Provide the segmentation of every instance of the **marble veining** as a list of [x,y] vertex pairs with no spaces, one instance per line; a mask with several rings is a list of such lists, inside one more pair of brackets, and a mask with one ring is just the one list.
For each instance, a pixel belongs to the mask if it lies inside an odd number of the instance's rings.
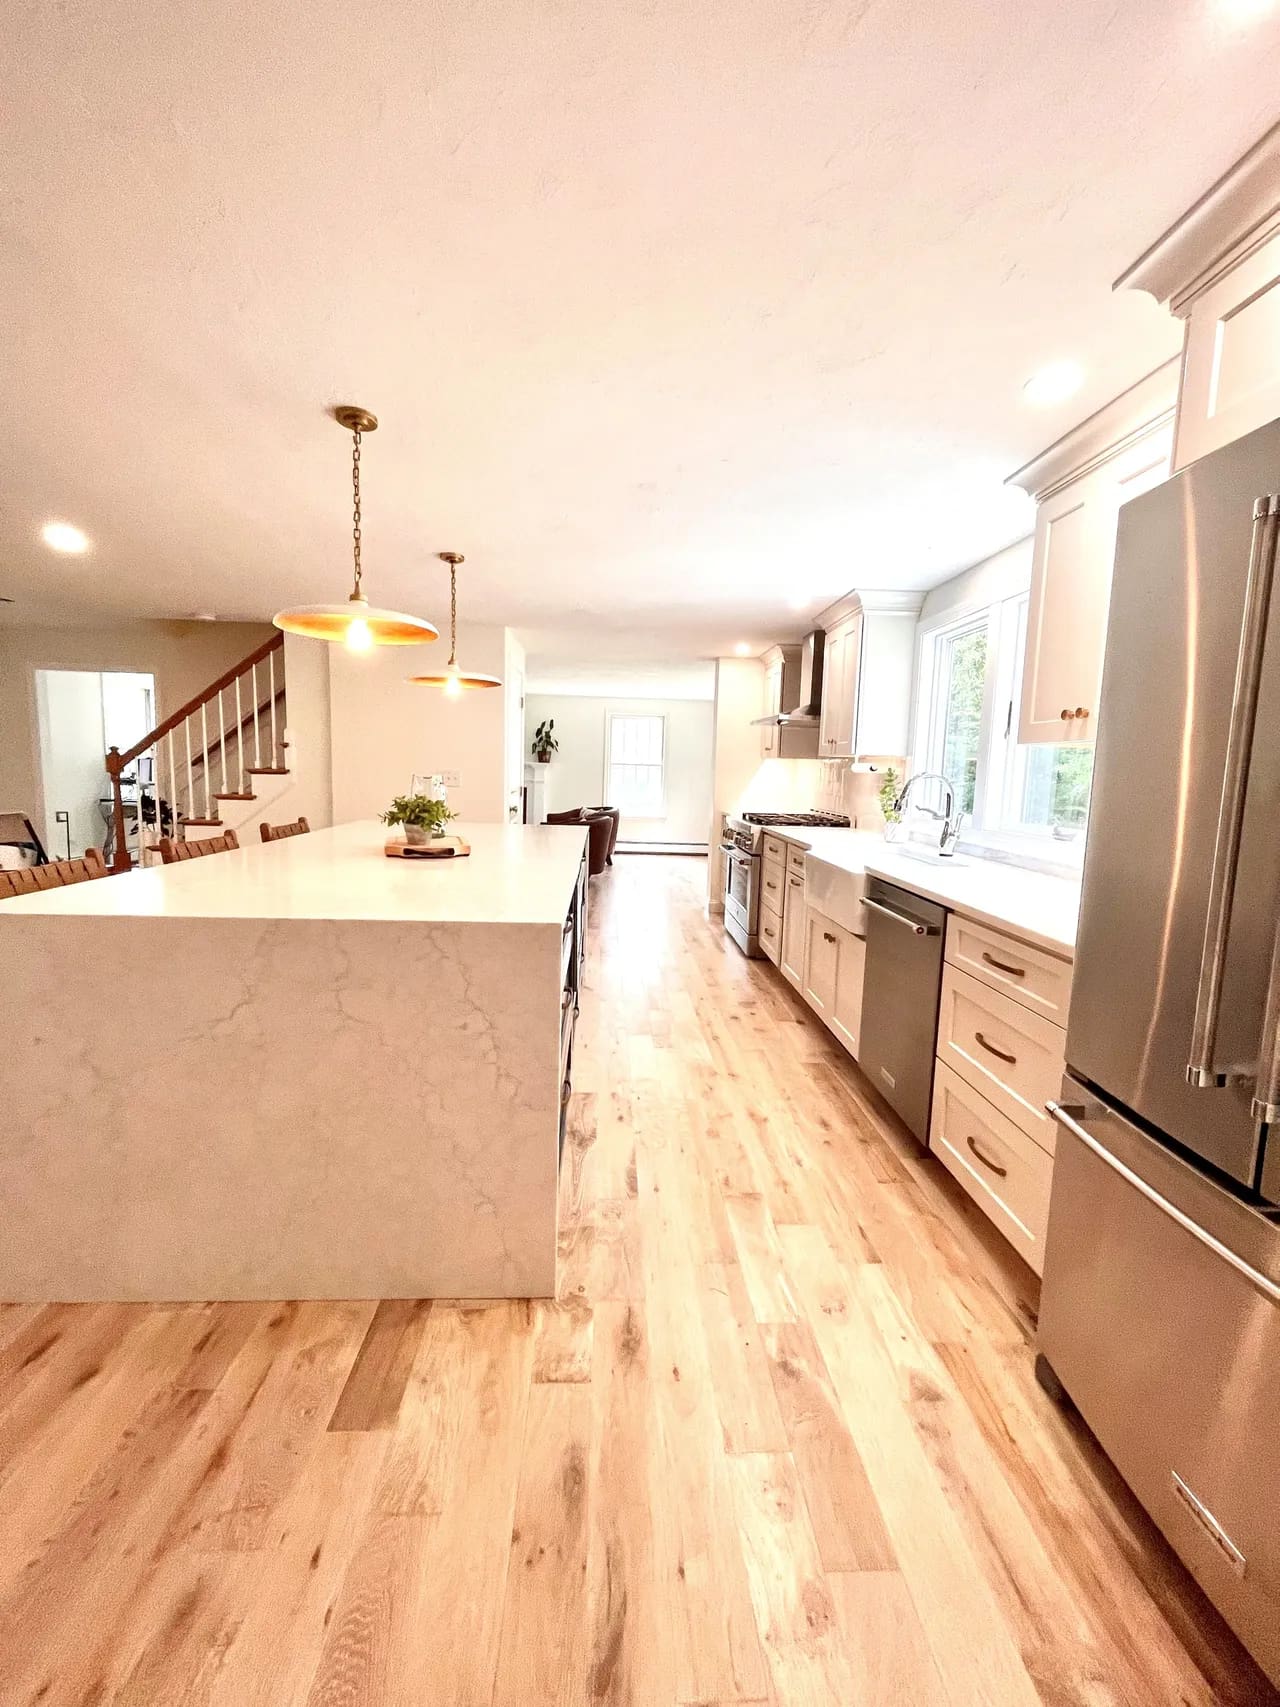
[[[1,1297],[5,1300],[547,1295],[554,1292],[562,929],[584,836],[571,829],[554,908],[546,869],[519,905],[553,911],[554,922],[238,916],[229,873],[222,878],[223,915],[7,908],[0,924],[8,1002],[8,1045],[0,1062]],[[491,882],[501,914],[522,886],[501,870],[505,835],[463,861]],[[438,871],[414,869],[408,876],[430,887]],[[104,890],[133,881],[122,877],[82,887]]]

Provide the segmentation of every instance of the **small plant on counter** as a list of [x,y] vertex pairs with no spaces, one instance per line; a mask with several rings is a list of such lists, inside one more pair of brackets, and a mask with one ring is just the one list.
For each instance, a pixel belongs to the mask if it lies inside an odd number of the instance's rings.
[[382,815],[382,822],[390,827],[403,826],[408,842],[421,842],[430,837],[442,837],[446,824],[458,816],[446,803],[423,794],[396,797]]
[[553,752],[558,751],[558,742],[554,735],[554,718],[538,723],[532,742],[532,752],[539,763],[548,763]]
[[901,780],[894,767],[890,766],[885,769],[878,793],[879,802],[886,825],[898,823],[902,818],[897,804],[901,787]]

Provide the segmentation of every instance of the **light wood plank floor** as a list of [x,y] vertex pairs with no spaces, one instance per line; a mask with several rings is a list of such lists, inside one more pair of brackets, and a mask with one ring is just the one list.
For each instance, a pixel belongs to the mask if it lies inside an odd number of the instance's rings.
[[1273,1699],[1076,1423],[1053,1408],[1031,1378],[1036,1283],[934,1165],[875,1108],[862,1079],[768,965],[747,963],[703,914],[703,861],[631,857],[593,884],[593,943],[563,1188],[561,1297],[552,1305],[371,1302],[185,1307],[23,1307],[0,1309],[0,1701],[4,1706],[491,1707],[764,1703],[872,1707],[1165,1707]]

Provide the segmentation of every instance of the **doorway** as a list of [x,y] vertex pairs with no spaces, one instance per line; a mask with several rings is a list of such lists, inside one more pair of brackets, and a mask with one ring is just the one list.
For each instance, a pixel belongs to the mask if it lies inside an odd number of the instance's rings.
[[101,847],[106,836],[108,789],[104,757],[112,744],[125,752],[156,726],[156,699],[154,675],[140,672],[36,669],[35,680],[44,843],[50,858],[79,857],[90,847]]

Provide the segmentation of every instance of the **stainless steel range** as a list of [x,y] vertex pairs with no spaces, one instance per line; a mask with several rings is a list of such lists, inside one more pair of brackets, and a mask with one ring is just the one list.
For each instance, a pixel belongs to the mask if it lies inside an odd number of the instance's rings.
[[771,827],[850,827],[850,819],[845,815],[820,811],[794,812],[749,811],[737,816],[726,814],[723,819],[721,849],[724,856],[724,915],[726,931],[748,957],[759,957],[758,928],[761,877],[760,858],[764,832]]

